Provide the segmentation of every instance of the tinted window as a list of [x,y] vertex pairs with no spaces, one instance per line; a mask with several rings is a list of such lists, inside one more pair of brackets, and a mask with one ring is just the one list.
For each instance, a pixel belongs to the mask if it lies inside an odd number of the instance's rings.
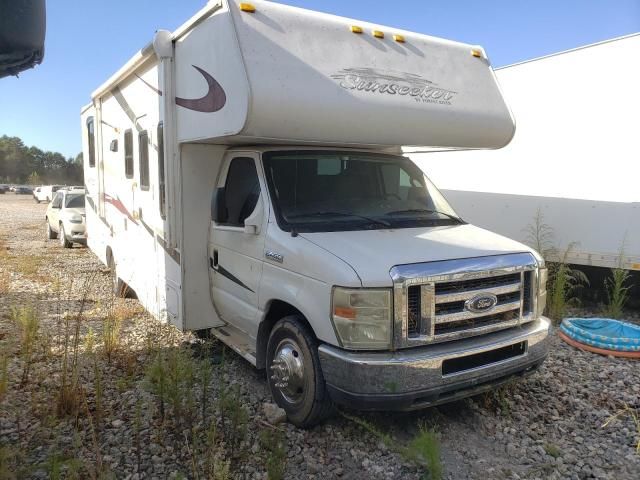
[[52,207],[59,208],[61,207],[62,201],[62,195],[59,193],[58,192],[52,201]]
[[159,205],[161,217],[166,219],[166,208],[165,179],[164,156],[163,124],[162,122],[157,125],[157,136],[158,158],[159,193]]
[[89,117],[87,120],[88,147],[89,165],[91,167],[95,167],[95,138],[94,125],[94,121],[93,117]]
[[79,195],[67,195],[65,201],[65,207],[68,208],[84,208],[85,206],[85,197],[84,193]]
[[149,190],[149,166],[148,143],[148,134],[146,130],[139,133],[139,162],[140,182],[140,186],[142,190]]
[[124,132],[124,143],[125,165],[125,176],[128,178],[133,178],[133,141],[132,132],[130,128]]
[[226,209],[220,223],[233,226],[244,226],[244,221],[254,210],[258,200],[260,192],[259,183],[254,159],[241,157],[233,159],[230,165],[225,186],[225,203]]

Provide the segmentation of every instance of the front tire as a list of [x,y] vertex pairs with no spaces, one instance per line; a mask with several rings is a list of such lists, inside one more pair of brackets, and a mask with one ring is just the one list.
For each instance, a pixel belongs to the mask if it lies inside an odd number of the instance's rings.
[[57,233],[51,229],[51,227],[48,219],[46,219],[46,230],[47,240],[53,240],[57,238]]
[[59,234],[59,239],[60,245],[64,248],[71,248],[72,246],[72,242],[68,241],[66,237],[66,235],[63,224],[61,223],[60,223],[58,236]]
[[327,391],[318,354],[318,341],[299,315],[291,315],[279,320],[271,331],[267,346],[267,381],[274,401],[285,411],[290,422],[299,427],[308,428],[318,424],[332,413],[333,405]]

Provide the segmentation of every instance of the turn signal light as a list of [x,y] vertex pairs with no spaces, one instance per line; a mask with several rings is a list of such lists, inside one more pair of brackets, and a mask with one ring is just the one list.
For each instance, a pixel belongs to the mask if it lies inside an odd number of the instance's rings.
[[255,9],[254,5],[247,3],[240,3],[240,10],[246,12],[250,13],[254,13],[256,9]]
[[354,308],[342,307],[335,307],[334,311],[334,315],[340,317],[347,319],[355,319],[356,317],[356,311]]
[[475,57],[482,57],[482,53],[481,49],[476,48],[472,48],[474,49],[471,49],[471,55]]

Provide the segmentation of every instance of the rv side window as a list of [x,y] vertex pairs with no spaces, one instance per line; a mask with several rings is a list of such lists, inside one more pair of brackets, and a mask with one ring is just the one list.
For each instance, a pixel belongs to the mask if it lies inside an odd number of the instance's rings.
[[255,163],[252,158],[241,157],[233,159],[229,167],[225,185],[224,213],[220,223],[226,225],[243,227],[245,219],[251,215],[255,208],[260,194],[260,187]]
[[88,149],[89,163],[89,167],[95,167],[95,141],[94,122],[94,118],[90,116],[87,120]]
[[161,121],[157,127],[157,136],[158,158],[159,193],[159,202],[160,214],[163,219],[166,218],[166,207],[165,203],[166,199],[165,186],[165,177],[164,154],[163,124]]
[[139,139],[138,143],[139,149],[139,163],[140,185],[141,190],[149,190],[149,168],[148,145],[148,134],[146,130],[139,133]]
[[125,176],[128,178],[133,178],[133,142],[132,131],[133,130],[129,129],[124,132],[124,144],[125,166]]

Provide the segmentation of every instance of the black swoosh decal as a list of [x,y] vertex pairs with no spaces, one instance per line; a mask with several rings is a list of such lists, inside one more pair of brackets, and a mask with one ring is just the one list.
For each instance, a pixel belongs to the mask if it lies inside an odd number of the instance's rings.
[[[208,91],[203,97],[195,99],[188,99],[177,97],[175,99],[176,104],[185,108],[195,111],[205,113],[213,113],[222,109],[226,103],[226,93],[220,84],[216,81],[214,77],[204,70],[194,65],[192,65],[204,78],[207,82],[208,86]],[[146,85],[160,96],[164,95],[162,91],[153,86],[136,74],[136,77],[142,81]]]
[[226,102],[226,95],[220,84],[208,73],[202,69],[194,65],[192,66],[206,79],[208,86],[208,91],[206,95],[197,99],[185,99],[178,97],[175,98],[176,104],[185,108],[199,112],[206,113],[211,113],[216,112],[223,108]]
[[[218,265],[215,270],[223,276],[233,282],[249,291],[253,293],[256,293],[240,280],[219,264]],[[210,259],[211,264],[214,262]]]

